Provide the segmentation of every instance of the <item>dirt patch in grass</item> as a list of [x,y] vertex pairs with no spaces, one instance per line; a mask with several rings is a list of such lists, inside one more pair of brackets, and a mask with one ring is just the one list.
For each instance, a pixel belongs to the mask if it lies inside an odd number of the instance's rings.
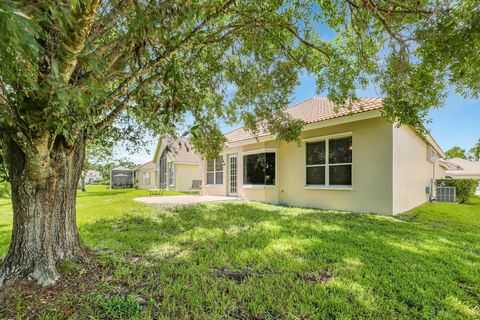
[[96,291],[97,275],[105,271],[106,268],[97,262],[78,264],[74,267],[70,265],[64,270],[62,280],[56,284],[48,287],[43,287],[29,281],[17,281],[11,283],[0,292],[0,318],[5,319],[13,319],[17,317],[17,308],[21,309],[21,315],[26,319],[36,319],[50,312],[62,318],[68,318],[74,315],[82,306],[61,298],[64,297],[81,297]]
[[[214,277],[222,277],[227,278],[236,282],[240,283],[246,280],[251,277],[256,277],[265,275],[266,271],[262,273],[251,270],[239,270],[223,269],[219,269],[211,272]],[[325,269],[320,272],[316,272],[300,273],[296,275],[296,278],[302,281],[309,283],[326,283],[332,281],[334,277],[333,273]],[[272,274],[269,271],[268,274]]]
[[331,281],[334,279],[334,275],[331,272],[327,270],[323,270],[323,271],[319,273],[317,272],[313,272],[301,274],[298,275],[299,278],[305,282],[314,283],[326,283]]

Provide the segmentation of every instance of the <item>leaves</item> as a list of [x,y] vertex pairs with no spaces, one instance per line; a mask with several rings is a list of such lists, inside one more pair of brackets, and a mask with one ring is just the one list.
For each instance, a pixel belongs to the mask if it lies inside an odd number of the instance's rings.
[[445,158],[447,159],[456,158],[467,159],[466,151],[460,147],[458,146],[454,146],[445,152]]
[[54,0],[26,4],[7,1],[0,1],[0,39],[4,44],[0,50],[0,131],[19,132],[31,139],[48,133],[53,137],[62,136],[67,143],[74,143],[80,135],[97,136],[103,134],[137,143],[148,130],[159,135],[175,133],[190,118],[197,148],[208,154],[217,150],[220,142],[218,124],[224,122],[232,124],[242,121],[254,131],[259,123],[264,123],[281,139],[294,140],[302,125],[282,115],[301,74],[307,73],[317,76],[317,90],[325,93],[340,106],[356,100],[359,89],[374,85],[385,98],[384,115],[397,124],[411,125],[422,130],[430,108],[443,104],[446,85],[454,85],[459,93],[476,97],[480,91],[480,62],[478,54],[480,45],[480,6],[473,0],[462,1],[453,6],[447,1],[365,1],[281,0],[269,2],[220,0],[216,1],[146,2],[110,0],[101,2],[77,1],[68,6],[59,6]]

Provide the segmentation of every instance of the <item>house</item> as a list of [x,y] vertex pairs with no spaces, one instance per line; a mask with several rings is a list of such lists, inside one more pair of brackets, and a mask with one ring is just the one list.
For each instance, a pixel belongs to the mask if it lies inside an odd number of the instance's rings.
[[133,169],[134,173],[134,181],[138,189],[156,189],[155,180],[156,167],[155,166],[155,162],[151,161],[139,166],[138,166]]
[[[447,169],[445,173],[446,178],[457,179],[480,179],[480,161],[473,161],[465,159],[457,158],[450,158],[452,159],[442,160]],[[480,183],[476,190],[476,195],[480,195]]]
[[446,171],[446,176],[450,178],[459,179],[466,179],[471,178],[476,179],[480,179],[480,161],[473,161],[465,159],[457,158],[452,158],[442,161],[449,167]]
[[287,142],[278,140],[263,127],[259,126],[259,133],[256,137],[243,127],[224,134],[228,141],[218,159],[202,160],[203,182],[202,195],[229,195],[262,202],[367,213],[396,214],[406,211],[432,199],[433,179],[444,178],[445,168],[440,165],[439,158],[445,155],[430,134],[422,135],[407,126],[397,127],[381,115],[383,100],[379,98],[368,98],[354,104],[351,110],[335,108],[334,102],[322,97],[313,97],[290,107],[285,111],[294,118],[303,120],[305,124],[298,142]]
[[102,180],[103,177],[102,176],[101,172],[93,170],[89,170],[86,172],[85,179],[85,183],[87,184],[91,184]]
[[176,139],[168,136],[159,140],[154,156],[153,161],[156,169],[155,178],[155,185],[157,189],[162,189],[181,192],[190,190],[193,180],[201,180],[201,170],[200,166],[201,158],[195,151],[191,145],[188,137],[180,137]]
[[130,169],[122,166],[120,166],[112,169],[111,168],[110,175],[110,187],[111,189],[116,188],[132,188],[133,186],[133,170]]

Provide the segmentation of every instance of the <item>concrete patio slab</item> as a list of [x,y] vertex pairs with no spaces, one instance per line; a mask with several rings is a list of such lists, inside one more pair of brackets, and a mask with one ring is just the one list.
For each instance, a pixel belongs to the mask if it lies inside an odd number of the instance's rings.
[[189,195],[179,195],[177,196],[156,196],[135,198],[134,201],[142,202],[148,204],[152,204],[168,206],[176,206],[189,205],[193,204],[210,202],[227,201],[244,201],[244,199],[236,197],[218,196],[211,196]]

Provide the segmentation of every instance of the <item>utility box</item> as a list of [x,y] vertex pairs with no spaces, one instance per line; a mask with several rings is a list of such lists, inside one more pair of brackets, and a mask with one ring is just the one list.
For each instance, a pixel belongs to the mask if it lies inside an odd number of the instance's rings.
[[436,201],[441,202],[449,202],[453,203],[456,202],[456,187],[448,186],[436,186]]

